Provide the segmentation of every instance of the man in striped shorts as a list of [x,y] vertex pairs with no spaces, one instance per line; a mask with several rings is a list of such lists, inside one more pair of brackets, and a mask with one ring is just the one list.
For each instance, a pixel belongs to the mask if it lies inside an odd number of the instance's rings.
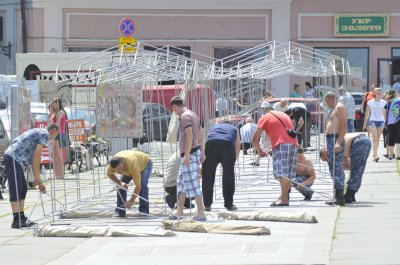
[[193,220],[200,221],[206,221],[206,218],[204,210],[203,197],[198,177],[199,165],[205,160],[204,145],[204,141],[200,126],[200,122],[198,117],[195,113],[183,106],[183,101],[180,97],[176,96],[171,99],[170,104],[172,109],[179,117],[179,129],[178,133],[179,139],[179,149],[182,159],[177,181],[178,205],[176,215],[172,216],[172,219],[177,219],[183,215],[183,209],[186,197],[189,198],[194,197],[197,205],[197,215],[193,217]]
[[297,140],[288,135],[287,129],[294,129],[293,124],[288,115],[282,112],[273,110],[268,102],[263,102],[263,106],[266,108],[265,113],[258,122],[256,131],[253,137],[253,145],[256,149],[259,155],[263,157],[267,155],[260,147],[259,142],[260,136],[264,130],[270,139],[272,147],[273,165],[273,172],[275,179],[279,179],[281,190],[281,195],[278,200],[272,203],[271,206],[289,206],[289,190],[291,187],[291,179],[296,177]]

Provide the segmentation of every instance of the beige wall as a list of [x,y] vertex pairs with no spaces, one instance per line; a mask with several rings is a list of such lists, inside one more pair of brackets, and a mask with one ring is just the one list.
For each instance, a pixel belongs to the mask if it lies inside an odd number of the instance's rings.
[[[369,84],[376,82],[378,68],[377,64],[378,58],[391,58],[391,47],[400,47],[400,1],[396,0],[387,0],[383,1],[367,0],[352,1],[340,0],[331,1],[327,0],[296,0],[292,2],[291,11],[291,40],[312,47],[369,47]],[[390,16],[389,37],[363,38],[334,38],[334,13],[388,13]]]

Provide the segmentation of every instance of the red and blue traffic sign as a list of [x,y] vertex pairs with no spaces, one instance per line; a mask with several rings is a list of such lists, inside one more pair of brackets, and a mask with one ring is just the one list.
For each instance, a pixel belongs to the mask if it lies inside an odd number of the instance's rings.
[[136,29],[135,23],[132,19],[128,18],[123,18],[120,23],[119,25],[119,29],[122,35],[129,37],[133,35]]

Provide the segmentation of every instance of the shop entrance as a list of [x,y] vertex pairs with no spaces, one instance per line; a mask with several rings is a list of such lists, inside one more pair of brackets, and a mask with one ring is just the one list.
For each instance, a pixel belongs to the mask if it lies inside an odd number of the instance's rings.
[[381,90],[386,91],[390,89],[400,76],[400,58],[388,59],[383,58],[379,58],[378,61],[378,85],[383,89]]

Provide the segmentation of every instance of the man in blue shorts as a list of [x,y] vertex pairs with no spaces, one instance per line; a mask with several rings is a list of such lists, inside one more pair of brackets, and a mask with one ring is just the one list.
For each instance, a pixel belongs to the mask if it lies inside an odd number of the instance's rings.
[[10,200],[13,216],[13,220],[11,228],[18,228],[29,227],[35,224],[35,223],[28,220],[24,213],[24,204],[27,192],[27,183],[24,173],[29,165],[32,165],[32,169],[34,177],[33,186],[38,186],[40,192],[45,192],[46,188],[42,182],[40,176],[40,162],[43,149],[47,144],[50,139],[54,139],[57,135],[59,131],[59,127],[55,124],[50,124],[47,129],[37,128],[29,130],[17,137],[7,149],[3,158],[3,160],[5,167],[5,174],[8,180]]

